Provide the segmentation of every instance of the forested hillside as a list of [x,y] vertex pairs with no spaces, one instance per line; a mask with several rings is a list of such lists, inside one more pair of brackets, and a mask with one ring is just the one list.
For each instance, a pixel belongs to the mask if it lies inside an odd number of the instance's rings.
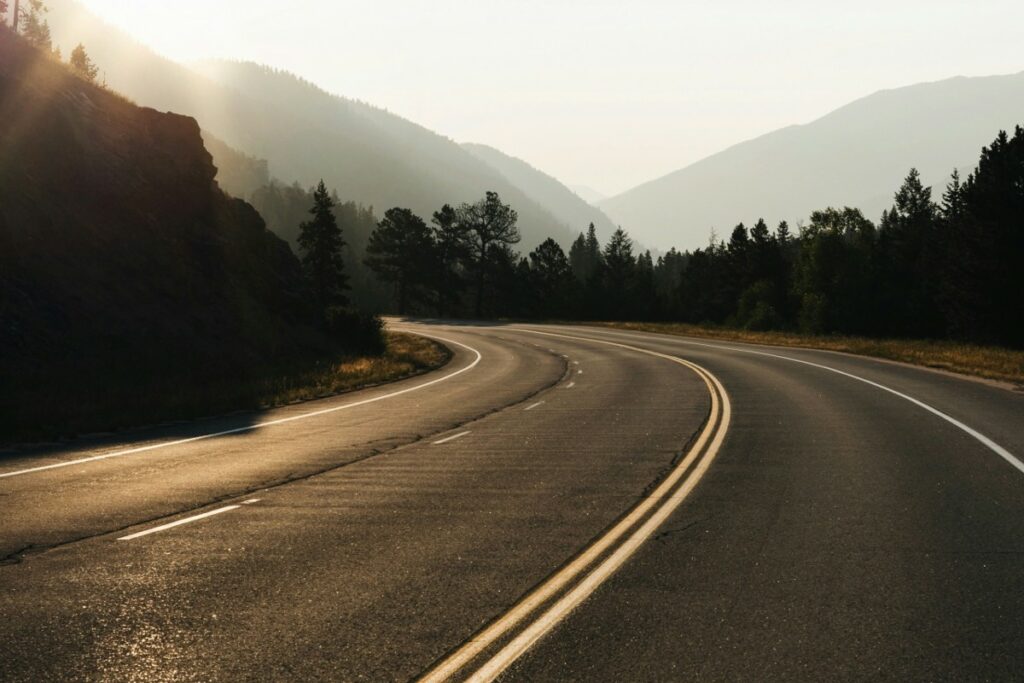
[[188,68],[160,57],[122,32],[98,20],[74,0],[51,0],[49,16],[54,42],[66,51],[79,42],[86,43],[108,85],[143,105],[196,117],[202,128],[237,151],[267,161],[271,175],[285,183],[297,182],[307,188],[322,179],[346,200],[377,208],[405,204],[425,213],[446,202],[470,201],[492,188],[516,204],[521,215],[524,238],[528,244],[538,243],[545,235],[555,235],[566,243],[572,237],[569,227],[487,165],[454,142],[391,113],[357,101],[333,95],[293,75],[254,64],[217,62]]
[[212,382],[223,376],[239,380],[266,364],[305,357],[345,345],[343,335],[330,339],[321,331],[319,314],[309,302],[299,260],[248,203],[224,195],[215,182],[215,169],[193,118],[142,108],[80,77],[53,57],[0,26],[0,240],[0,377],[3,427],[15,424],[26,431],[39,416],[21,411],[48,405],[46,418],[60,425],[64,408],[84,416],[87,407],[131,386],[134,398],[121,397],[127,405],[158,399],[148,390],[173,386],[184,393],[195,381]]
[[466,143],[461,146],[501,173],[509,182],[540,203],[550,211],[564,224],[579,229],[591,223],[595,225],[599,235],[606,237],[610,235],[616,227],[608,217],[598,208],[590,204],[557,179],[535,168],[523,160],[508,155],[492,147],[482,144]]
[[270,184],[271,178],[267,161],[237,151],[209,132],[203,130],[202,135],[205,147],[210,152],[217,170],[216,179],[219,186],[227,193],[238,198],[248,200],[255,191]]
[[[334,211],[345,242],[342,252],[351,290],[350,295],[353,304],[365,310],[374,311],[390,311],[394,305],[391,288],[380,282],[363,261],[369,237],[377,225],[378,220],[371,208],[352,202],[341,201],[336,191],[331,194],[336,204]],[[276,182],[272,182],[250,193],[249,200],[265,220],[269,228],[289,242],[297,254],[302,251],[299,244],[300,226],[308,217],[313,201],[312,192],[296,184],[286,185]]]

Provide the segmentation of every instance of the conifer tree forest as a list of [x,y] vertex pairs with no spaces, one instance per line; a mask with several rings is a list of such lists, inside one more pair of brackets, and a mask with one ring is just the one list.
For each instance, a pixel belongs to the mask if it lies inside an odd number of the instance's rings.
[[[356,304],[386,312],[427,316],[527,319],[668,321],[749,329],[886,337],[952,339],[1020,348],[1024,346],[1024,130],[1018,127],[1012,136],[1003,132],[983,150],[977,168],[964,179],[956,171],[940,194],[925,186],[912,168],[877,224],[853,207],[814,210],[805,225],[769,224],[763,219],[736,225],[726,237],[711,236],[708,246],[690,251],[671,250],[657,256],[639,250],[621,227],[602,244],[592,224],[565,250],[552,238],[527,253],[519,252],[518,214],[493,192],[476,202],[439,208],[427,221],[406,208],[391,208],[378,223],[371,210],[348,203],[341,225],[351,246],[345,249],[346,268],[353,276],[351,297]],[[253,201],[275,230],[285,221],[287,203],[308,210],[310,196],[298,187],[275,187],[257,194]]]

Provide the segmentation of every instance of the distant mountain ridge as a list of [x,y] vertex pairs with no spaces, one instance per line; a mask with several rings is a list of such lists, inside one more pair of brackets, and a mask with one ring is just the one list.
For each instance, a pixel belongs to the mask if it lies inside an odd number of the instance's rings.
[[601,201],[603,201],[609,198],[607,195],[589,186],[583,185],[571,185],[570,188],[575,194],[585,201],[595,206],[599,205]]
[[537,169],[521,159],[515,158],[487,145],[471,143],[464,143],[462,147],[498,171],[510,182],[553,213],[557,219],[570,226],[580,226],[580,231],[592,222],[600,235],[607,238],[615,229],[615,224],[600,209],[590,204],[557,179]]
[[784,219],[795,225],[813,211],[830,205],[858,207],[873,221],[892,203],[892,196],[909,169],[915,166],[939,196],[953,169],[971,170],[982,146],[990,142],[1000,129],[1012,130],[1015,125],[1024,122],[1024,72],[1010,75],[971,78],[961,77],[882,91],[855,101],[806,125],[790,126],[734,146],[684,168],[601,202],[598,206],[640,240],[661,247],[673,246],[692,248],[706,244],[712,227],[723,237],[739,222],[751,223],[761,216],[774,223]]
[[77,42],[84,42],[111,88],[155,109],[173,111],[196,117],[203,129],[240,153],[268,161],[271,175],[286,183],[296,181],[307,187],[322,178],[345,199],[371,206],[380,214],[392,205],[409,207],[426,219],[444,204],[478,200],[488,190],[495,190],[519,212],[524,250],[552,235],[565,245],[586,225],[569,226],[487,164],[452,141],[393,114],[358,101],[335,96],[292,74],[250,63],[208,62],[189,69],[154,53],[119,30],[100,21],[74,0],[50,0],[49,18],[55,42],[67,53]]

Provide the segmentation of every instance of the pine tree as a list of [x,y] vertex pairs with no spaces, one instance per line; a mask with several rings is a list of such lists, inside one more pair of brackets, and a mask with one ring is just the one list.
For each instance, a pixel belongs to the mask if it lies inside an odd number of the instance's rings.
[[435,263],[432,285],[436,295],[435,301],[438,315],[443,316],[453,312],[466,285],[464,274],[466,262],[470,254],[469,237],[467,231],[459,222],[456,209],[446,204],[432,216]]
[[456,211],[456,221],[467,233],[470,250],[470,258],[475,271],[475,314],[479,317],[483,315],[485,298],[490,278],[496,271],[498,261],[489,257],[493,248],[504,249],[519,242],[521,238],[517,227],[518,213],[509,206],[502,203],[497,192],[488,191],[483,199],[473,204],[462,204]]
[[679,288],[690,257],[688,253],[682,253],[672,247],[663,257],[659,257],[655,272],[655,280],[656,292],[662,305],[663,313],[671,317],[678,318],[682,315],[679,299]]
[[615,319],[624,319],[630,317],[634,301],[636,259],[633,253],[633,244],[627,233],[620,227],[613,233],[604,249],[601,269],[600,267],[603,301],[603,317]]
[[21,17],[21,33],[30,43],[41,49],[48,51],[52,51],[52,44],[50,30],[48,23],[43,16],[48,10],[42,0],[28,0],[29,4],[28,12]]
[[314,205],[308,212],[314,217],[300,225],[298,243],[303,254],[302,261],[307,280],[317,304],[323,309],[335,305],[346,305],[348,301],[344,293],[348,288],[348,278],[344,270],[344,264],[341,251],[345,244],[333,212],[334,202],[322,179],[313,192]]
[[542,316],[547,317],[564,315],[568,308],[567,303],[569,295],[573,292],[574,275],[568,259],[559,244],[553,238],[548,238],[529,254],[530,272],[530,282],[534,300],[534,309]]
[[764,245],[770,241],[770,231],[766,223],[763,218],[760,218],[750,230],[750,238],[755,245]]
[[787,221],[783,220],[779,224],[776,231],[776,238],[780,245],[784,247],[790,242],[791,238],[790,228]]
[[632,298],[634,303],[632,317],[638,317],[645,320],[653,318],[658,311],[655,281],[655,264],[651,253],[648,249],[637,257],[634,277]]
[[976,170],[966,179],[961,189],[963,205],[961,217],[949,228],[955,249],[943,275],[948,284],[945,304],[947,319],[960,338],[1024,348],[1024,269],[1021,264],[1024,260],[1024,129],[1018,126],[1012,138],[1003,130],[988,147],[983,148]]
[[964,197],[963,186],[960,179],[960,175],[958,170],[954,169],[951,176],[950,182],[943,194],[943,203],[941,207],[941,212],[943,217],[946,221],[953,222],[958,220],[963,216],[964,206]]
[[744,224],[740,222],[733,230],[731,234],[728,246],[728,250],[737,257],[741,256],[745,257],[746,252],[749,245],[749,234]]
[[370,236],[363,262],[374,271],[380,279],[395,286],[399,314],[403,315],[409,312],[410,305],[421,299],[429,285],[432,271],[434,252],[433,234],[423,220],[409,209],[393,208],[386,212],[384,217]]
[[633,243],[626,232],[620,227],[612,235],[603,252],[604,265],[608,275],[615,284],[624,284],[632,272],[636,262],[633,252]]
[[585,236],[581,233],[570,249],[569,261],[574,274],[580,282],[586,284],[594,277],[601,263],[601,246],[596,234],[596,229],[593,223],[590,223]]
[[481,310],[490,316],[520,316],[524,308],[525,289],[528,284],[528,275],[529,267],[509,243],[494,241],[489,246],[486,254],[487,284]]
[[71,53],[69,63],[72,69],[83,79],[91,83],[94,83],[99,70],[88,55],[83,45],[80,42]]
[[596,233],[596,229],[593,223],[590,223],[587,232],[585,243],[585,250],[589,272],[588,278],[593,276],[601,266],[603,258],[601,245]]
[[586,281],[587,277],[586,242],[584,235],[581,232],[571,245],[568,257],[569,264],[574,275],[581,283]]
[[895,209],[899,216],[906,220],[931,220],[934,216],[937,209],[932,201],[932,192],[931,187],[925,187],[922,183],[917,168],[912,168],[895,197]]
[[938,206],[932,200],[932,189],[923,185],[917,169],[911,169],[895,196],[893,207],[883,215],[879,233],[881,275],[887,296],[879,312],[880,317],[885,320],[884,327],[896,334],[916,336],[935,336],[944,332],[939,312],[937,298],[938,283],[934,275],[938,272],[942,249]]

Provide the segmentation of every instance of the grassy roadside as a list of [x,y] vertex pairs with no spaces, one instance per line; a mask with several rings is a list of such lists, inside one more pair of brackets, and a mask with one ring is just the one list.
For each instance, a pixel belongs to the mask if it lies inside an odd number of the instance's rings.
[[409,377],[441,367],[451,359],[451,352],[439,343],[416,335],[386,332],[387,350],[380,356],[343,356],[297,360],[286,365],[258,367],[246,376],[177,376],[173,378],[145,376],[133,372],[89,381],[80,377],[55,388],[55,382],[33,383],[9,403],[0,398],[0,446],[68,438],[76,435],[110,431],[249,410],[259,410],[332,395]]
[[450,351],[438,342],[416,335],[386,331],[387,349],[382,356],[348,357],[316,362],[310,367],[286,373],[273,374],[256,381],[249,394],[260,402],[256,407],[267,408],[329,396],[413,376],[443,366],[451,357]]
[[948,341],[878,339],[838,336],[814,336],[783,332],[760,332],[674,323],[599,322],[590,324],[611,328],[780,346],[832,350],[897,361],[1005,382],[1024,388],[1024,351],[974,345]]

